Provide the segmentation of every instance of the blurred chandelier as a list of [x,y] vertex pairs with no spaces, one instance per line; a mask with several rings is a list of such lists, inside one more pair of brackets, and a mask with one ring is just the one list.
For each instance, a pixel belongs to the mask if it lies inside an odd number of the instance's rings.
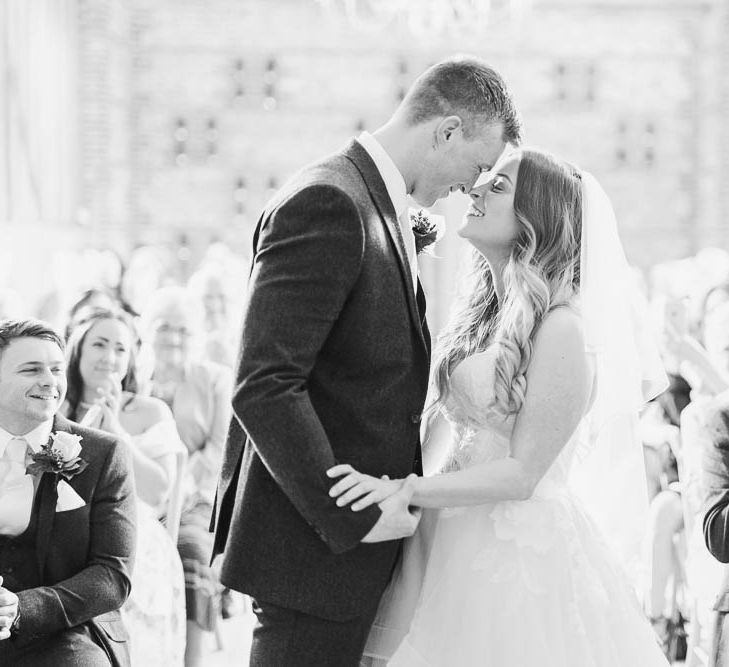
[[496,22],[500,25],[507,24],[518,24],[531,5],[532,0],[316,0],[327,11],[345,15],[350,24],[357,29],[367,32],[378,32],[397,22],[405,25],[413,34],[434,36],[442,34],[482,33],[490,22]]

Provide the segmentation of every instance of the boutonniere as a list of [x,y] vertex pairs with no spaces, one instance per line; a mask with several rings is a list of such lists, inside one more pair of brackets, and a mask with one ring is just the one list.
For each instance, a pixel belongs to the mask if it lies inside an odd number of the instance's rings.
[[81,450],[81,436],[65,432],[51,433],[48,443],[41,446],[41,451],[32,454],[33,462],[26,469],[26,474],[36,474],[41,475],[47,472],[61,476],[67,480],[82,472],[87,467],[88,463],[79,457]]
[[443,235],[444,228],[441,216],[430,216],[422,209],[410,212],[409,216],[415,239],[416,254],[419,255],[423,252],[433,256],[432,247]]

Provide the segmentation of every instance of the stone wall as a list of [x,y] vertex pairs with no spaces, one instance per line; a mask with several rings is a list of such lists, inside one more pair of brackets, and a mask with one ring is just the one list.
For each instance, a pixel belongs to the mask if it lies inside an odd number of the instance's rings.
[[[705,245],[729,246],[729,230],[722,222],[729,206],[729,191],[722,175],[726,170],[729,94],[725,64],[728,48],[720,33],[729,26],[726,1],[678,0],[534,0],[521,21],[512,23],[498,2],[488,26],[416,36],[400,21],[377,31],[357,30],[336,11],[326,12],[314,1],[157,0],[154,4],[139,0],[124,5],[108,0],[85,4],[85,20],[98,22],[95,39],[107,31],[108,43],[86,52],[86,107],[103,113],[85,124],[84,154],[97,156],[85,162],[84,193],[94,221],[121,230],[110,236],[128,244],[162,241],[183,246],[195,259],[210,241],[220,239],[246,254],[259,210],[270,195],[296,168],[338,147],[362,129],[375,129],[395,107],[407,86],[426,65],[457,51],[485,57],[510,80],[525,123],[527,142],[551,149],[597,174],[614,201],[629,259],[642,269],[660,261],[689,255]],[[442,321],[463,246],[451,230],[441,245],[442,260],[424,260],[423,271],[431,292],[439,294],[434,318]],[[465,197],[455,196],[435,208],[455,227],[465,207]],[[129,65],[126,96],[121,62]]]

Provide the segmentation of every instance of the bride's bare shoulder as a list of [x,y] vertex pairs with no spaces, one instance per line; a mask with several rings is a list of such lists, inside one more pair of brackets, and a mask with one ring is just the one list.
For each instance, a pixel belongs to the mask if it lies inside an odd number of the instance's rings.
[[569,306],[560,306],[550,311],[543,319],[534,337],[532,354],[527,372],[528,384],[532,384],[532,395],[545,392],[551,395],[562,389],[573,397],[573,403],[578,411],[584,411],[595,379],[593,362],[586,352],[582,321],[579,311]]
[[544,317],[535,334],[535,346],[557,347],[562,348],[573,345],[577,346],[578,350],[584,349],[584,335],[581,315],[573,305],[562,305],[551,309]]

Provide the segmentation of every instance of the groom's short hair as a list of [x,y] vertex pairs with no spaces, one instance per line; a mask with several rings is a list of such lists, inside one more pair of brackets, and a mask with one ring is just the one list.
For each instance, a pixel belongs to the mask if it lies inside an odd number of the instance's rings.
[[48,324],[42,321],[33,319],[20,320],[4,319],[0,319],[0,357],[9,344],[13,341],[20,338],[37,338],[56,343],[63,352],[65,349],[65,345],[61,336]]
[[521,140],[521,123],[513,99],[504,79],[492,68],[480,60],[472,57],[456,57],[437,63],[424,72],[411,86],[402,103],[405,118],[410,125],[417,125],[439,116],[458,115],[463,122],[464,137],[471,140],[484,126],[499,122],[503,123],[504,129],[503,139],[507,142],[518,146]]

